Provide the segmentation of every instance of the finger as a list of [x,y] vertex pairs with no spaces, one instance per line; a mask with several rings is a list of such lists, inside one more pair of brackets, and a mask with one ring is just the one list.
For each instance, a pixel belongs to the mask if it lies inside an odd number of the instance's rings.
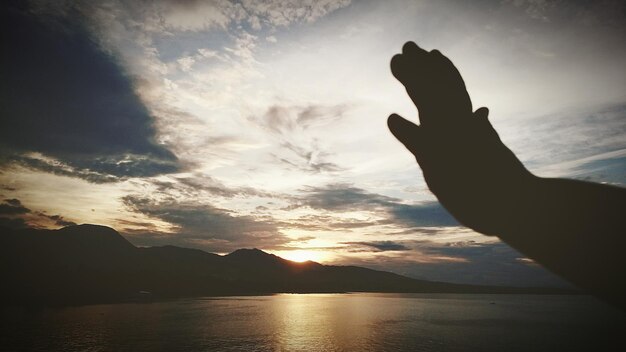
[[426,62],[428,53],[411,42],[407,42],[403,48],[403,54],[398,54],[392,57],[390,65],[393,76],[403,84],[409,96],[415,105],[419,112],[420,120],[420,124],[428,123],[425,116],[430,116],[428,106],[428,93],[423,91],[428,87],[427,81],[429,80],[428,73],[429,66]]
[[409,41],[404,44],[402,48],[402,53],[409,56],[414,56],[425,55],[429,53],[425,50],[421,48],[415,43],[411,41]]
[[391,61],[392,74],[404,85],[408,94],[419,111],[420,125],[424,126],[437,125],[453,126],[458,119],[465,118],[472,114],[471,102],[460,74],[451,61],[437,50],[426,51],[413,42],[406,42],[402,49],[402,54],[395,55]]
[[420,150],[420,136],[421,132],[420,127],[396,114],[391,114],[387,120],[388,126],[392,134],[412,153],[417,157]]
[[488,136],[500,139],[499,138],[497,133],[491,124],[488,118],[489,112],[488,108],[482,107],[478,109],[472,114],[477,121],[480,126],[481,131],[487,136]]
[[464,82],[461,75],[456,67],[447,57],[437,50],[430,51],[433,70],[437,76],[433,78],[432,100],[438,107],[443,116],[439,117],[452,122],[462,118],[466,118],[472,114],[472,104]]
[[406,61],[402,54],[397,54],[392,57],[390,64],[390,67],[393,75],[397,80],[404,84],[404,82],[408,77],[406,67]]
[[409,41],[403,45],[402,54],[398,54],[393,57],[391,61],[391,69],[394,76],[397,79],[406,86],[417,82],[414,81],[420,77],[424,72],[426,62],[428,59],[428,52],[418,46],[413,42]]

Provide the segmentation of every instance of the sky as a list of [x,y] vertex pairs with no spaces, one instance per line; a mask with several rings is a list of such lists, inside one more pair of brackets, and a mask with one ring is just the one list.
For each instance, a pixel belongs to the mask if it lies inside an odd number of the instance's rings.
[[409,39],[428,50],[437,48],[454,62],[462,74],[475,107],[489,106],[491,121],[503,140],[535,175],[547,177],[565,177],[625,186],[626,174],[626,5],[621,1],[550,1],[546,0],[462,1],[273,0],[263,1],[57,1],[3,1],[0,100],[0,226],[56,228],[88,222],[113,227],[137,246],[177,245],[224,254],[239,248],[258,248],[292,260],[313,260],[326,264],[359,265],[424,279],[481,284],[526,285],[563,285],[559,279],[498,240],[462,227],[438,202],[426,186],[416,161],[387,130],[386,119],[393,112],[417,121],[417,112],[400,83],[390,75],[389,61]]

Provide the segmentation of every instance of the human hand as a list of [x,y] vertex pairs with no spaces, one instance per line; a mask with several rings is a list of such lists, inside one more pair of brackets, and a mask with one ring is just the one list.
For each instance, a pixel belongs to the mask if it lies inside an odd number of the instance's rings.
[[498,235],[504,227],[510,227],[509,215],[524,203],[524,193],[534,177],[502,142],[488,120],[488,108],[481,108],[472,113],[472,104],[461,75],[449,59],[436,50],[428,52],[420,48],[413,42],[408,42],[403,46],[402,54],[395,55],[391,61],[391,72],[404,86],[419,112],[420,126],[416,125],[396,114],[392,114],[387,121],[393,135],[413,153],[423,172],[426,183],[442,204],[461,223],[477,231],[491,235]]

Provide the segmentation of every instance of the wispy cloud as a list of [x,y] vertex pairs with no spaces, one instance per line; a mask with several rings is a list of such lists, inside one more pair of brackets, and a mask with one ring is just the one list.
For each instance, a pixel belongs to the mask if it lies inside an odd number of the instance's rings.
[[499,131],[504,140],[518,155],[530,170],[544,176],[578,178],[590,180],[597,182],[626,183],[625,175],[621,169],[626,148],[626,107],[622,104],[596,109],[587,109],[557,113],[519,120],[501,122]]
[[358,211],[381,211],[385,213],[386,222],[411,227],[452,226],[457,226],[458,222],[437,202],[424,202],[420,204],[407,204],[396,198],[369,192],[363,189],[347,184],[330,184],[322,187],[309,187],[302,190],[304,195],[298,199],[296,206],[307,206],[311,208],[337,212]]

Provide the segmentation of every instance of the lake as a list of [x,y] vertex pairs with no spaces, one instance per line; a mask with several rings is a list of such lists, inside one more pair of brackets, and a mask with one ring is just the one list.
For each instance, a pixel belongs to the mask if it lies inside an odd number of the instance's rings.
[[390,294],[357,293],[353,294],[283,294],[267,296],[205,298],[149,303],[114,304],[42,309],[1,308],[0,347],[1,351],[547,351],[586,350],[590,344],[619,343],[613,350],[625,350],[622,336],[626,331],[626,315],[587,296],[422,294]]

